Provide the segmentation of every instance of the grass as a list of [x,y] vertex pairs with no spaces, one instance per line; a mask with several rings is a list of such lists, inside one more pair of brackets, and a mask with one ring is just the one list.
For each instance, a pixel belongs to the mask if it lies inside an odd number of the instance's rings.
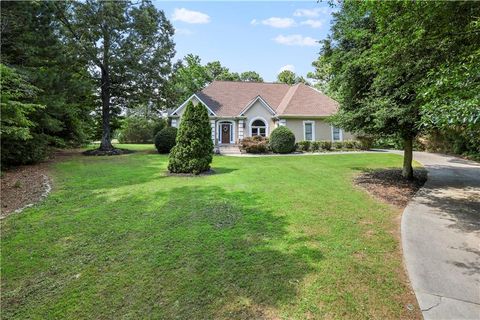
[[[147,318],[162,319],[309,319],[327,318],[358,319],[412,318],[417,313],[406,310],[406,303],[414,303],[405,284],[398,239],[396,238],[398,210],[378,202],[352,185],[352,177],[366,168],[401,166],[401,157],[389,154],[370,154],[250,158],[214,157],[213,167],[217,174],[200,177],[174,177],[165,175],[167,156],[139,151],[133,154],[110,157],[78,157],[54,165],[52,172],[55,184],[54,190],[42,204],[2,220],[2,315],[4,319],[88,319],[92,318],[129,319]],[[138,150],[150,150],[152,146],[120,146]]]

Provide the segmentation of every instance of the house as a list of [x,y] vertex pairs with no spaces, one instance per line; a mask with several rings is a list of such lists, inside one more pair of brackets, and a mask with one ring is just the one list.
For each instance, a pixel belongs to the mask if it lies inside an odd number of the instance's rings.
[[333,126],[326,122],[325,118],[335,113],[338,107],[337,102],[319,91],[302,83],[294,85],[278,83],[266,83],[219,81],[214,81],[201,91],[194,94],[170,114],[171,123],[173,127],[178,127],[187,102],[191,101],[195,104],[200,103],[206,107],[209,114],[212,131],[212,139],[215,146],[233,145],[238,143],[244,138],[258,135],[268,137],[277,126],[287,126],[295,135],[296,141],[308,140],[312,141],[321,140],[340,141],[354,138],[351,134]]

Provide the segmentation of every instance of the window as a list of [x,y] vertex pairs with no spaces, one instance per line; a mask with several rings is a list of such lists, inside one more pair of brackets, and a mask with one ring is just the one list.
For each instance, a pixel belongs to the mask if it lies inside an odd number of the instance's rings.
[[313,141],[315,140],[314,131],[314,122],[312,121],[305,121],[303,122],[304,128],[304,140],[307,141]]
[[341,133],[341,129],[336,127],[332,127],[332,140],[335,141],[341,141],[342,139]]
[[256,120],[251,123],[251,136],[259,136],[266,137],[266,126],[265,122],[259,119]]

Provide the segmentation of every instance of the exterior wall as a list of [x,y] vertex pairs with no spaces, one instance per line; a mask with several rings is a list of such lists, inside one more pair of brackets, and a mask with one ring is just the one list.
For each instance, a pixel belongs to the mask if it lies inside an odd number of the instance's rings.
[[261,102],[257,100],[244,114],[245,117],[246,115],[244,133],[244,137],[248,137],[251,136],[250,129],[250,125],[252,121],[257,118],[262,118],[268,125],[266,133],[268,137],[275,127],[275,124],[272,118],[272,114]]
[[[332,141],[332,129],[330,124],[322,120],[317,119],[313,120],[305,119],[281,119],[286,121],[285,125],[294,133],[297,142],[305,140],[304,137],[304,121],[310,121],[314,122],[314,134],[315,132],[314,141],[323,140],[327,140]],[[355,137],[350,133],[342,131],[343,140],[351,140]]]

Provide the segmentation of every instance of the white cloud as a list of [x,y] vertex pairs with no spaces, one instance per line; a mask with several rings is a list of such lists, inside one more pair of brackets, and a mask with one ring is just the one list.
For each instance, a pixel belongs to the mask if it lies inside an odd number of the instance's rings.
[[257,25],[260,23],[255,19],[254,19],[249,23],[252,25]]
[[295,72],[295,68],[294,65],[290,64],[289,64],[282,66],[278,71],[278,73],[282,73],[280,72],[287,70],[294,72]]
[[279,35],[275,38],[273,40],[278,43],[280,44],[292,46],[314,46],[318,45],[318,44],[317,40],[307,36],[307,37],[297,34],[293,34],[295,35],[289,35],[285,36],[283,35]]
[[329,15],[333,10],[332,8],[326,7],[322,7],[324,8],[304,9],[296,9],[293,15],[299,17],[317,17],[321,15]]
[[173,21],[180,21],[192,24],[203,24],[208,23],[210,22],[210,18],[207,14],[200,12],[196,11],[192,11],[184,8],[175,8],[172,18]]
[[313,28],[319,28],[323,25],[323,21],[321,20],[307,19],[309,20],[302,21],[301,24],[304,25],[308,25]]
[[262,20],[262,24],[270,26],[276,28],[286,28],[291,27],[295,25],[295,21],[293,19],[289,18],[272,17],[264,20]]

